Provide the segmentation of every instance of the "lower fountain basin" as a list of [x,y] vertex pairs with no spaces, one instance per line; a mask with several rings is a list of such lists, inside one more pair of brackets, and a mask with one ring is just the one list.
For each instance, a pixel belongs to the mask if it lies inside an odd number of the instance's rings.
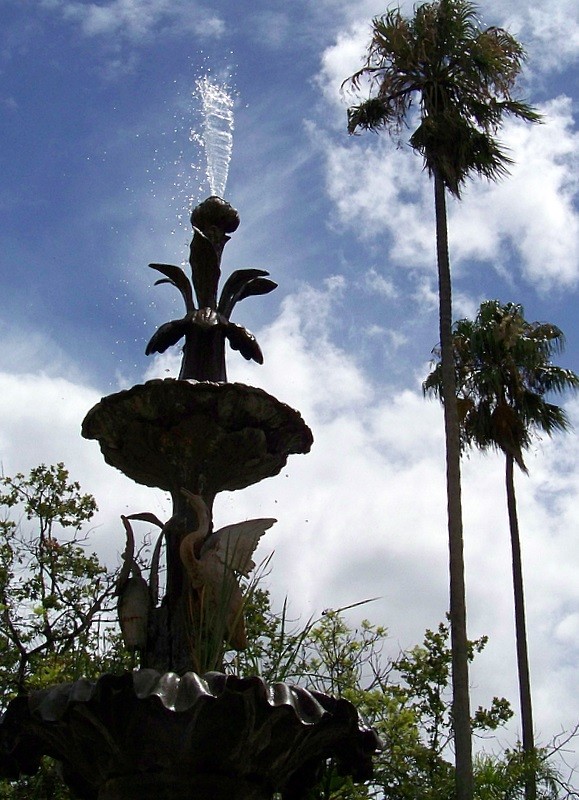
[[341,772],[359,781],[372,777],[372,755],[381,747],[376,733],[365,725],[352,703],[281,683],[268,685],[258,677],[241,678],[220,673],[178,675],[147,670],[119,675],[104,675],[96,681],[82,680],[39,691],[12,701],[0,724],[0,772],[10,779],[35,772],[44,754],[61,761],[65,781],[82,800],[164,800],[268,800],[278,791],[285,800],[299,800],[316,783],[326,759],[333,758]]

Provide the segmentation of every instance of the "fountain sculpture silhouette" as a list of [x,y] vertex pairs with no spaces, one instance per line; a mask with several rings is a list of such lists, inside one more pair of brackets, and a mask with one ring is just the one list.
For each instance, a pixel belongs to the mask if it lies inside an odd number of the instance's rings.
[[[127,545],[118,584],[120,622],[127,647],[138,653],[142,668],[118,675],[104,675],[96,682],[81,680],[14,699],[0,724],[0,772],[11,778],[36,771],[43,754],[57,759],[71,788],[83,800],[269,800],[278,792],[284,800],[306,799],[328,757],[357,781],[371,776],[371,757],[380,743],[349,702],[281,683],[268,686],[259,678],[220,673],[224,649],[244,647],[243,598],[236,575],[247,575],[253,566],[252,553],[260,537],[276,520],[252,520],[212,532],[212,504],[217,492],[243,488],[280,472],[290,454],[309,452],[313,436],[299,413],[260,389],[226,381],[225,341],[246,358],[262,363],[262,353],[251,332],[229,320],[235,304],[246,297],[271,292],[276,286],[262,270],[237,270],[227,280],[217,299],[223,247],[240,223],[236,210],[218,197],[210,197],[192,212],[191,283],[181,268],[172,265],[152,264],[164,277],[157,282],[176,285],[185,300],[185,317],[161,325],[148,344],[146,353],[163,352],[184,337],[183,359],[179,379],[152,380],[104,398],[84,417],[82,436],[98,440],[105,460],[139,483],[170,491],[174,512],[165,524],[149,512],[123,516]],[[132,521],[142,519],[161,528],[146,582],[135,560]],[[159,603],[158,567],[163,545],[166,557],[166,593]]]

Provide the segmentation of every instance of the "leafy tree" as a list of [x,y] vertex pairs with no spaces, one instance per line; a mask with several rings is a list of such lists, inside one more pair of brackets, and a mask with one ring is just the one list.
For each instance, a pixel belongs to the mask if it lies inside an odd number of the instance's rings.
[[[370,785],[356,785],[339,775],[330,761],[317,788],[307,800],[365,800],[378,797],[394,800],[430,800],[454,797],[454,768],[448,759],[452,717],[448,694],[451,658],[446,624],[426,633],[424,643],[391,661],[384,656],[387,631],[366,621],[353,630],[338,612],[328,611],[319,619],[300,626],[288,618],[287,603],[279,614],[271,611],[268,592],[255,586],[250,593],[247,618],[249,650],[230,654],[226,668],[239,674],[261,674],[269,683],[281,679],[349,699],[378,731],[385,745],[377,761],[375,778]],[[68,549],[79,557],[66,562],[71,567],[53,573],[64,587],[69,581],[76,592],[84,582],[87,557],[92,570],[97,563],[82,550],[81,525],[91,517],[94,500],[70,481],[62,465],[34,469],[28,477],[3,478],[2,502],[7,512],[0,530],[0,544],[12,546],[12,569],[1,573],[10,617],[4,612],[0,623],[0,668],[9,688],[4,693],[3,704],[19,689],[19,660],[5,661],[9,631],[3,630],[7,619],[14,619],[24,630],[42,616],[37,598],[29,601],[17,616],[10,590],[39,569],[31,544],[40,534],[61,544],[76,542]],[[24,690],[85,675],[95,677],[104,671],[121,670],[128,662],[116,636],[98,636],[100,615],[94,615],[90,628],[77,632],[85,651],[63,636],[43,637],[43,630],[33,642],[19,636],[32,649],[24,671]],[[494,757],[484,757],[475,771],[477,794],[482,800],[518,798],[527,764],[522,765],[518,750]],[[59,777],[57,765],[47,758],[39,773],[15,783],[0,783],[0,800],[71,800],[72,796]],[[471,722],[476,730],[492,731],[511,715],[507,701],[495,698],[488,709],[478,709]],[[91,573],[93,582],[101,580],[101,588],[112,586],[115,577],[101,567]],[[546,800],[555,800],[557,785],[547,759],[541,755],[541,775],[553,780],[555,794],[545,795]],[[469,644],[469,659],[484,648],[485,639]],[[29,521],[34,529],[26,537],[24,529]],[[33,652],[42,641],[48,643],[43,649]],[[16,491],[21,502],[12,502]],[[63,528],[72,528],[68,539]],[[52,632],[61,630],[52,622]],[[85,598],[89,610],[93,604]]]
[[[379,734],[384,746],[375,763],[375,777],[370,785],[356,785],[338,775],[330,762],[317,788],[307,800],[360,800],[364,798],[387,798],[391,800],[437,800],[454,798],[455,770],[449,759],[452,747],[452,717],[450,684],[452,654],[448,644],[449,626],[443,623],[434,631],[427,630],[422,643],[391,661],[384,656],[387,630],[363,620],[358,628],[351,628],[340,613],[328,611],[319,619],[301,628],[288,621],[286,607],[280,615],[270,611],[268,593],[258,589],[251,603],[248,628],[250,647],[246,654],[236,654],[236,667],[243,673],[268,675],[272,665],[271,653],[283,654],[281,661],[286,667],[285,679],[350,700]],[[549,750],[536,750],[533,763],[525,762],[519,748],[494,755],[482,752],[474,761],[475,796],[483,800],[519,800],[531,772],[537,776],[541,800],[551,800],[568,794],[549,760]],[[472,716],[471,724],[475,733],[486,737],[505,723],[512,715],[510,704],[503,698],[493,698],[488,708],[479,707]],[[468,656],[470,661],[485,648],[487,638],[468,643]],[[280,663],[275,655],[272,662]]]
[[[412,149],[421,155],[434,184],[439,300],[439,317],[447,472],[448,529],[450,558],[450,613],[453,659],[453,717],[457,772],[457,799],[464,800],[473,796],[470,718],[460,472],[460,437],[455,398],[455,377],[453,369],[451,279],[448,246],[446,192],[459,199],[466,178],[477,174],[493,181],[506,174],[510,160],[495,137],[506,114],[534,123],[540,118],[530,106],[513,98],[512,93],[524,59],[524,50],[514,37],[496,26],[482,31],[477,25],[477,8],[466,0],[436,0],[416,7],[413,18],[406,19],[396,7],[373,20],[371,40],[365,65],[349,79],[350,85],[359,91],[363,81],[369,80],[371,96],[348,111],[348,132],[384,129],[398,137],[402,126],[419,122],[408,140]],[[414,102],[417,106],[417,117],[410,114]]]
[[0,522],[0,670],[3,701],[39,686],[69,679],[96,667],[94,654],[99,652],[99,625],[104,609],[110,606],[115,581],[94,554],[86,554],[82,526],[91,519],[96,509],[96,502],[90,494],[81,494],[79,483],[71,482],[63,463],[48,467],[42,465],[33,469],[27,477],[22,474],[0,478],[0,504],[6,512]]
[[[0,477],[0,676],[0,706],[4,707],[17,694],[85,676],[94,677],[116,665],[122,664],[123,654],[119,639],[107,619],[106,612],[110,609],[115,579],[99,561],[94,553],[86,553],[83,527],[94,515],[96,503],[92,496],[81,492],[79,483],[71,481],[63,463],[52,466],[41,465],[24,474]],[[45,758],[42,769],[35,775],[14,783],[0,783],[0,799],[29,798],[33,800],[65,800],[71,795],[60,779],[55,763]]]
[[475,763],[475,796],[481,800],[495,800],[500,797],[506,800],[521,800],[525,797],[530,779],[534,782],[539,800],[557,800],[561,797],[573,797],[577,794],[572,788],[564,784],[550,762],[550,752],[546,749],[535,750],[531,757],[520,748],[512,750],[507,749],[500,757],[484,754],[477,756]]
[[[552,356],[562,351],[564,344],[563,332],[551,323],[527,322],[522,305],[491,300],[482,303],[475,320],[462,319],[454,324],[453,338],[456,384],[456,406],[461,426],[462,444],[483,450],[496,449],[504,453],[506,462],[506,488],[512,555],[517,661],[521,710],[523,751],[532,759],[534,748],[533,718],[526,628],[521,550],[513,471],[515,462],[524,473],[528,472],[522,452],[529,448],[536,434],[569,430],[569,421],[564,409],[546,400],[547,395],[579,388],[579,375],[552,363]],[[440,359],[424,383],[424,391],[442,397],[442,370]],[[527,795],[532,798],[536,792],[531,780]]]

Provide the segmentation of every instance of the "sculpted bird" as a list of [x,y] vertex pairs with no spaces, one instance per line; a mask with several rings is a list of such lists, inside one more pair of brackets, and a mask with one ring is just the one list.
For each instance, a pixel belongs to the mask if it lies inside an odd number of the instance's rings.
[[183,538],[180,547],[180,556],[192,586],[198,593],[205,618],[214,620],[224,628],[225,637],[233,649],[240,650],[247,647],[247,642],[243,612],[243,597],[237,576],[248,577],[255,566],[252,556],[260,538],[277,520],[270,518],[249,520],[224,527],[210,534],[211,518],[209,510],[201,497],[183,489],[181,490],[198,517],[198,527]]
[[142,650],[146,645],[150,598],[148,586],[134,557],[134,535],[129,521],[126,516],[121,516],[122,521],[125,528],[127,540],[126,548],[123,557],[123,564],[117,581],[116,592],[119,598],[118,603],[118,614],[123,640],[126,648],[134,654],[136,650]]
[[116,594],[118,598],[118,615],[121,632],[125,646],[134,656],[136,651],[146,649],[148,634],[148,623],[150,610],[156,605],[158,590],[158,571],[162,536],[159,537],[154,549],[151,564],[149,585],[143,577],[134,554],[135,546],[134,535],[130,520],[142,520],[164,528],[162,524],[155,515],[147,512],[128,516],[120,515],[126,534],[126,546],[123,556],[123,562],[116,585]]

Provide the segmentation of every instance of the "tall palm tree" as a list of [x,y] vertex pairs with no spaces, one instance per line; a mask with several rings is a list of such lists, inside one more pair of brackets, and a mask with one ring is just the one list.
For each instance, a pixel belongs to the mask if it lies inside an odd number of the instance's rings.
[[[495,300],[482,303],[475,321],[464,319],[455,323],[453,336],[456,388],[456,407],[461,427],[462,446],[474,446],[483,451],[495,448],[506,454],[506,494],[511,541],[517,661],[521,714],[523,751],[531,758],[535,750],[520,538],[513,473],[515,462],[526,475],[523,451],[529,447],[535,434],[569,430],[569,422],[565,411],[557,405],[547,402],[546,395],[579,388],[579,376],[570,370],[554,365],[551,360],[553,355],[562,351],[565,339],[561,330],[552,324],[525,321],[523,306],[510,303],[503,305]],[[442,397],[442,367],[439,361],[424,383],[424,391]],[[533,800],[536,796],[536,783],[531,771],[526,788],[526,799]]]
[[[470,800],[473,791],[462,523],[460,487],[460,434],[455,398],[455,380],[452,355],[452,318],[451,279],[448,246],[446,192],[459,199],[466,179],[474,174],[495,180],[506,173],[511,162],[495,137],[505,114],[536,122],[540,118],[530,106],[511,97],[525,54],[517,40],[500,28],[479,29],[476,7],[466,0],[437,0],[416,7],[413,18],[404,18],[397,7],[372,21],[372,36],[364,66],[345,82],[359,92],[363,82],[369,84],[369,97],[348,110],[348,132],[385,129],[397,137],[404,125],[418,122],[408,141],[413,150],[421,155],[434,184],[439,301],[439,320],[442,361],[446,457],[450,582],[450,620],[451,624],[453,707],[457,800]],[[417,115],[410,113],[416,103]]]

